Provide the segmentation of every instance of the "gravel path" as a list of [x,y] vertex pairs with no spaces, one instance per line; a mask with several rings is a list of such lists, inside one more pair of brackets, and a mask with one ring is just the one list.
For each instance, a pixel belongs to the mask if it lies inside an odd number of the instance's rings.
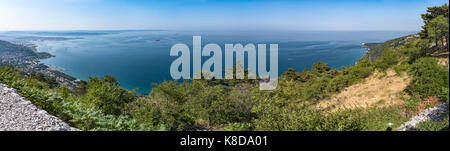
[[399,127],[398,130],[401,131],[414,131],[418,130],[416,126],[418,124],[425,121],[429,120],[436,121],[440,121],[444,117],[440,116],[444,113],[448,113],[449,109],[449,108],[448,104],[445,103],[438,106],[431,108],[429,108],[423,111],[417,115],[410,119],[410,121],[406,122]]
[[45,111],[36,106],[29,101],[22,97],[13,89],[9,88],[5,85],[0,83],[0,131],[74,131],[79,130],[71,127],[60,119],[54,116],[49,114]]

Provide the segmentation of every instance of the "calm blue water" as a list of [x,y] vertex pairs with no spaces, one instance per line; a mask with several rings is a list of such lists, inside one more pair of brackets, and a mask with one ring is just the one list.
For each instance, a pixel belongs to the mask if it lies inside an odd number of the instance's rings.
[[224,43],[240,43],[268,44],[275,43],[279,44],[279,68],[280,74],[288,68],[294,68],[299,71],[311,67],[313,63],[320,61],[328,63],[331,67],[338,68],[349,65],[353,65],[365,52],[360,43],[379,42],[410,34],[415,32],[373,31],[354,31],[350,32],[338,31],[291,32],[281,31],[277,32],[261,31],[246,32],[242,31],[214,31],[209,32],[179,31],[109,31],[69,32],[33,32],[24,34],[30,36],[53,36],[76,37],[81,39],[54,41],[54,40],[35,41],[39,51],[48,52],[57,56],[56,57],[42,60],[43,63],[64,68],[63,72],[83,80],[87,80],[89,76],[98,76],[111,75],[116,77],[121,85],[128,89],[138,88],[138,93],[148,93],[152,88],[151,83],[158,83],[164,80],[172,80],[169,71],[171,63],[176,57],[169,57],[170,47],[177,43],[184,43],[189,45],[192,52],[192,36],[202,36],[202,45],[209,43],[217,43],[224,49]]

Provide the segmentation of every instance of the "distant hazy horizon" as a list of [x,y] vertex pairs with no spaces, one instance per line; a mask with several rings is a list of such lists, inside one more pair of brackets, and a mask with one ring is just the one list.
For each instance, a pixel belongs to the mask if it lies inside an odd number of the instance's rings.
[[166,30],[269,30],[292,31],[418,31],[423,24],[419,14],[425,13],[427,7],[441,5],[449,2],[444,0],[338,0],[323,0],[319,1],[293,0],[270,1],[266,0],[233,0],[229,1],[219,0],[175,0],[171,1],[149,0],[136,0],[132,1],[118,0],[0,0],[0,31],[45,31],[52,30],[56,31],[69,30]]
[[272,30],[268,29],[258,30],[245,29],[241,30],[237,29],[207,29],[203,30],[175,29],[86,29],[82,30],[72,29],[65,29],[63,30],[0,30],[0,32],[23,32],[27,33],[34,32],[59,32],[64,33],[64,32],[68,33],[73,32],[111,32],[118,31],[116,32],[131,31],[170,31],[177,32],[175,31],[184,32],[222,32],[226,31],[237,32],[243,31],[252,32],[259,32],[257,31],[266,32],[317,32],[328,32],[326,31],[333,32],[366,32],[364,31],[373,32],[393,32],[391,31],[398,32],[402,31],[405,32],[420,32],[421,30],[422,29],[412,30]]

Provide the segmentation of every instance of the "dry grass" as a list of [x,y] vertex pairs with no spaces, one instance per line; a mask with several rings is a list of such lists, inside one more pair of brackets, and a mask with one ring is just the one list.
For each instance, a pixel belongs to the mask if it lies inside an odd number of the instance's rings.
[[407,87],[411,80],[406,74],[396,75],[395,71],[391,70],[387,70],[386,73],[380,72],[374,72],[374,74],[369,77],[365,79],[365,81],[351,86],[337,94],[333,95],[329,99],[321,101],[317,106],[323,109],[330,111],[335,111],[339,109],[346,109],[363,108],[376,105],[379,107],[382,107],[394,105],[398,105],[404,103],[400,95],[403,95],[403,90]]
[[428,108],[431,107],[438,106],[436,105],[440,104],[439,99],[437,97],[433,96],[434,97],[429,97],[425,99],[418,105],[418,109],[417,113],[419,113]]
[[438,62],[438,64],[448,67],[449,63],[449,59],[447,58],[437,58]]
[[436,58],[438,62],[438,64],[445,66],[448,68],[449,66],[449,52],[447,51],[445,52],[443,52],[436,54],[431,55]]

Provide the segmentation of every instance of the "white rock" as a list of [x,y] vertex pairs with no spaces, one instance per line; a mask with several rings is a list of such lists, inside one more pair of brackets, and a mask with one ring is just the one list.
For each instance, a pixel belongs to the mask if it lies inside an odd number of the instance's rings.
[[434,107],[426,109],[403,124],[397,129],[400,131],[413,131],[418,130],[417,125],[418,124],[422,122],[424,122],[428,120],[437,121],[441,120],[440,114],[448,112],[448,104],[444,103],[444,104]]
[[45,111],[36,106],[29,101],[22,97],[13,89],[8,88],[6,85],[0,83],[0,131],[75,131],[79,129],[71,127],[60,119],[54,116],[49,114]]

